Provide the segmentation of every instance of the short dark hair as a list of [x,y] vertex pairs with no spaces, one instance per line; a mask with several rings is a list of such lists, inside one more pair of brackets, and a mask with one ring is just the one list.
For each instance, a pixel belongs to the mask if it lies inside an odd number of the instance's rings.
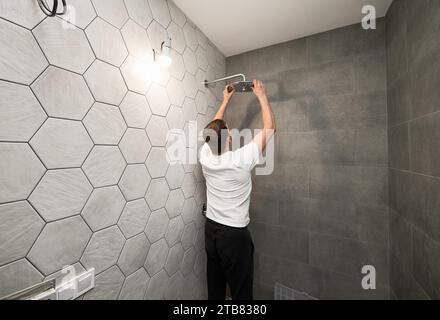
[[228,137],[227,129],[228,129],[227,125],[225,121],[220,119],[216,119],[208,124],[205,128],[203,132],[203,136],[205,141],[210,147],[212,152],[217,155],[221,155],[225,151],[226,145],[226,141]]

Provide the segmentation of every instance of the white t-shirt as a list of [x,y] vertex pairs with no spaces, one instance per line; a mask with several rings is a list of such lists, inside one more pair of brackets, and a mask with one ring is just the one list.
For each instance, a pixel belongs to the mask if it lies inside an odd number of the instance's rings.
[[252,185],[251,172],[259,162],[259,150],[257,145],[253,141],[243,147],[232,152],[227,152],[219,156],[213,154],[208,144],[204,144],[200,152],[200,161],[206,181],[207,189],[207,218],[224,225],[241,228],[246,226],[250,223],[249,214],[249,208]]

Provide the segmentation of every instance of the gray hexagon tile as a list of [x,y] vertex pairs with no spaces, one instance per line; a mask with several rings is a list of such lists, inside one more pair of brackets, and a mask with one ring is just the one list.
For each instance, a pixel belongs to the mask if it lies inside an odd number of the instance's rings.
[[193,121],[196,119],[197,113],[197,108],[195,102],[195,100],[190,98],[185,98],[182,108],[184,119],[186,121]]
[[92,105],[94,100],[84,80],[80,75],[55,67],[51,66],[33,83],[32,88],[44,108],[49,116],[77,120],[82,120]]
[[121,141],[119,146],[128,164],[137,164],[144,163],[146,159],[151,148],[151,145],[146,134],[145,130],[129,128],[126,132]]
[[182,185],[185,173],[182,165],[180,164],[172,164],[168,169],[166,176],[166,179],[171,190],[172,189],[176,189],[181,187]]
[[144,198],[149,185],[151,180],[150,176],[144,164],[137,165],[128,165],[119,183],[119,186],[125,198],[129,201],[137,199]]
[[183,52],[183,57],[186,70],[193,75],[195,75],[198,69],[198,66],[196,57],[194,51],[187,47],[184,53]]
[[84,206],[92,191],[92,187],[80,169],[65,169],[63,170],[54,170],[48,171],[30,196],[29,201],[46,221],[51,221],[60,219],[79,214]]
[[195,274],[198,276],[201,276],[202,274],[206,273],[206,261],[207,257],[205,252],[202,249],[197,255],[194,267]]
[[205,114],[207,113],[208,103],[205,94],[201,92],[198,92],[195,100],[198,113],[206,115]]
[[166,300],[176,300],[180,296],[182,289],[183,291],[184,280],[185,280],[181,272],[178,272],[174,274],[174,275],[170,277],[168,281],[166,290],[164,295]]
[[0,2],[0,17],[4,18],[10,21],[13,21],[18,24],[28,29],[34,28],[38,23],[42,21],[45,16],[43,12],[39,8],[37,2],[25,0],[17,0],[15,1],[4,1]]
[[158,22],[164,27],[166,28],[169,24],[171,21],[171,16],[168,7],[167,2],[163,0],[148,0],[153,16],[154,19]]
[[184,77],[183,80],[184,89],[186,96],[194,99],[196,96],[198,90],[198,86],[196,82],[195,76],[187,72]]
[[194,196],[196,188],[196,184],[197,184],[195,177],[194,177],[193,173],[186,173],[183,180],[182,186],[182,190],[184,195],[187,199]]
[[171,219],[181,214],[184,202],[185,199],[181,190],[182,189],[175,189],[177,190],[172,190],[170,193],[165,207]]
[[99,16],[119,29],[121,28],[128,19],[128,14],[123,0],[92,0],[95,8]]
[[150,216],[151,212],[146,203],[144,199],[133,201],[127,203],[123,211],[120,219],[118,225],[121,230],[126,238],[130,238],[144,231]]
[[164,148],[153,147],[151,150],[145,163],[152,178],[155,178],[164,177],[166,173],[168,168],[168,164],[166,152]]
[[22,200],[26,199],[41,178],[45,172],[45,168],[36,156],[28,144],[20,144],[0,143],[0,152],[2,159],[0,162],[0,171],[2,174],[0,181],[0,203]]
[[193,272],[194,265],[196,257],[196,253],[197,254],[193,246],[186,251],[185,252],[182,260],[181,267],[181,271],[184,276],[187,276]]
[[208,62],[207,57],[206,50],[199,46],[196,51],[195,53],[198,65],[200,68],[206,71],[208,66]]
[[0,252],[2,253],[0,256],[0,265],[3,265],[19,259],[25,257],[30,248],[44,226],[44,222],[34,210],[26,201],[0,205]]
[[182,217],[185,223],[188,224],[196,220],[196,215],[201,214],[201,209],[199,213],[198,211],[198,207],[193,197],[185,200],[184,205],[182,211]]
[[204,229],[198,226],[197,225],[197,220],[199,220],[198,216],[197,215],[196,222],[196,227],[200,228],[199,229],[196,236],[195,247],[196,250],[198,251],[202,251],[205,247],[205,234]]
[[2,298],[9,295],[22,290],[39,283],[43,280],[43,276],[25,259],[21,259],[23,260],[16,261],[7,265],[0,267],[0,298]]
[[172,219],[171,219],[168,225],[168,228],[166,233],[165,238],[167,242],[170,247],[173,246],[178,243],[181,239],[183,232],[185,224],[180,216],[178,216]]
[[0,101],[0,141],[23,142],[27,142],[46,119],[47,117],[40,105],[28,87],[11,83],[0,81],[0,95],[2,98]]
[[125,200],[118,187],[114,186],[96,189],[95,189],[86,204],[81,214],[82,216],[89,226],[94,232],[116,224],[118,221],[125,206]]
[[121,290],[119,297],[120,300],[143,300],[149,283],[150,278],[148,274],[143,267],[131,275],[127,277]]
[[145,229],[146,234],[151,243],[153,243],[164,237],[169,223],[169,218],[167,213],[164,208],[159,210],[152,212]]
[[204,183],[198,183],[196,187],[196,190],[194,198],[195,199],[198,206],[200,206],[204,204],[202,203],[206,203],[206,187]]
[[83,121],[83,122],[95,144],[110,145],[116,145],[118,144],[127,128],[121,113],[118,107],[100,103],[95,103]]
[[48,169],[54,169],[80,167],[93,147],[93,143],[90,138],[81,122],[75,121],[49,118],[30,141],[30,144]]
[[69,0],[68,5],[68,10],[65,16],[61,16],[61,18],[78,27],[84,29],[91,23],[96,16],[96,13],[90,0]]
[[147,126],[146,131],[151,142],[152,146],[162,146],[166,145],[167,138],[169,131],[168,125],[166,119],[166,118],[158,116],[153,115],[148,125]]
[[122,101],[127,91],[125,84],[119,69],[111,65],[98,60],[97,59],[84,75],[84,76],[91,90],[93,95],[97,101],[115,105],[119,105]]
[[197,35],[195,30],[191,25],[191,24],[187,22],[183,28],[184,35],[186,40],[187,46],[193,50],[194,51],[197,49],[198,43]]
[[156,51],[157,52],[161,52],[161,46],[163,42],[167,39],[167,32],[165,28],[157,22],[153,21],[147,29],[147,33],[150,40],[151,45]]
[[172,48],[181,54],[183,54],[184,50],[185,50],[186,44],[185,38],[181,27],[179,27],[176,23],[172,22],[171,23],[168,27],[167,30],[169,36],[172,40]]
[[209,41],[205,34],[198,28],[196,28],[196,33],[199,46],[205,50],[207,49],[208,43]]
[[87,37],[89,40],[95,54],[97,58],[116,66],[121,66],[128,54],[128,52],[121,34],[119,30],[115,27],[100,18],[97,18],[87,27],[86,32]]
[[0,52],[0,78],[7,80],[25,84],[29,84],[46,68],[48,64],[42,52],[30,31],[13,24],[2,19],[0,19],[0,31],[1,29],[0,38],[1,43],[7,43],[7,46],[3,46]]
[[170,129],[183,129],[185,124],[185,121],[183,112],[181,107],[176,106],[172,105],[170,109],[166,118]]
[[180,106],[182,106],[183,103],[185,98],[185,93],[184,88],[182,82],[176,79],[172,78],[171,78],[167,86],[167,90],[170,102],[175,105]]
[[181,27],[182,29],[186,22],[186,17],[184,13],[177,7],[173,1],[168,1],[168,5],[172,20],[180,27]]
[[170,75],[175,78],[179,80],[182,80],[185,74],[185,68],[182,56],[177,52],[175,50],[171,50],[170,57],[172,59],[172,63],[170,67],[169,68]]
[[95,146],[82,167],[85,173],[90,180],[94,187],[100,187],[113,185],[117,184],[125,169],[126,163],[118,147],[104,146]]
[[145,268],[151,277],[153,276],[161,270],[165,265],[169,249],[167,244],[165,240],[161,239],[151,245],[145,262]]
[[161,271],[151,277],[145,296],[146,301],[147,300],[163,300],[164,298],[164,293],[166,289],[166,285],[168,281],[169,277],[165,270],[161,270]]
[[119,107],[121,111],[128,126],[134,128],[145,129],[150,119],[152,114],[149,106],[146,99],[143,95],[137,94],[133,92],[128,92],[128,93]]
[[184,253],[184,249],[180,243],[178,243],[170,249],[168,255],[166,263],[164,268],[170,276],[171,275],[175,274],[179,269],[182,262],[183,257]]
[[87,244],[92,233],[79,215],[74,217],[50,223],[46,225],[28,255],[28,259],[40,270],[46,275],[53,273],[68,265],[72,264],[79,260],[83,251]]
[[115,264],[116,263],[125,243],[125,239],[117,226],[112,227],[99,231],[93,234],[88,245],[87,246],[81,259],[81,263],[88,269],[94,267],[96,273],[99,273]]
[[166,87],[169,81],[170,77],[170,72],[169,68],[161,66],[157,63],[155,62],[153,63],[148,65],[148,69],[147,69],[150,75],[150,79],[151,79],[153,83],[157,84],[163,87]]
[[168,111],[170,107],[170,102],[166,89],[159,85],[155,84],[153,84],[149,90],[147,94],[147,98],[153,114],[162,116],[166,116]]
[[196,238],[197,232],[197,228],[195,224],[196,223],[191,223],[187,225],[186,225],[182,236],[182,240],[181,240],[183,248],[186,250],[194,246]]
[[207,90],[204,84],[204,81],[207,80],[206,71],[203,70],[199,68],[195,76],[196,82],[198,86],[198,90],[204,93],[207,91]]
[[139,60],[132,56],[129,56],[125,61],[121,67],[121,71],[128,87],[132,91],[142,94],[145,94],[149,89],[151,85],[152,81],[148,73],[148,66],[145,61]]
[[118,260],[118,265],[125,275],[127,276],[133,273],[144,265],[150,246],[150,244],[147,239],[145,235],[142,233],[126,241],[125,245]]
[[129,14],[130,18],[140,25],[145,29],[146,29],[153,19],[151,10],[146,0],[124,0],[126,6]]
[[64,21],[59,19],[46,19],[34,29],[33,32],[38,42],[45,54],[51,64],[79,73],[84,73],[94,60],[95,57],[83,31],[80,29],[72,25],[68,28],[63,28]]
[[131,56],[132,56],[143,61],[149,61],[153,59],[152,45],[148,37],[147,32],[133,21],[129,20],[124,26],[121,31],[129,52]]
[[91,291],[85,294],[84,300],[115,300],[117,299],[123,285],[125,278],[123,274],[117,266],[114,266],[109,269],[96,276],[95,281],[95,288]]
[[165,179],[163,177],[158,179],[153,179],[151,182],[146,194],[145,198],[151,210],[157,210],[165,206],[169,193],[169,189]]
[[73,271],[71,272],[65,272],[65,267],[62,269],[49,275],[45,277],[44,281],[46,281],[54,279],[56,280],[56,284],[57,286],[63,283],[65,283],[69,281],[74,279],[76,275],[84,273],[86,271],[82,265],[78,262],[77,262],[72,265],[68,266],[66,266],[68,271]]

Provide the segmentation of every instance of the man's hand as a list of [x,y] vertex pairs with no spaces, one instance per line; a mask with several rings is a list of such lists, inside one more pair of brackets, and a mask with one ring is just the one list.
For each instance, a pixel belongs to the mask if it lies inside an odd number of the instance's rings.
[[235,91],[233,87],[229,85],[227,85],[224,90],[223,93],[224,98],[224,102],[226,102],[228,103],[232,97],[234,95]]
[[254,93],[257,97],[259,99],[267,97],[266,89],[262,81],[257,80],[253,80],[253,85],[252,89]]

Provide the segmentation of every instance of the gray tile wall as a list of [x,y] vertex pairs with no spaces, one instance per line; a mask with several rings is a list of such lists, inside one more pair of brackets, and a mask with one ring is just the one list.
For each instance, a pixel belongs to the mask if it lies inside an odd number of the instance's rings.
[[394,298],[399,299],[440,299],[440,293],[440,160],[440,36],[440,2],[435,0],[395,0],[387,15],[389,137],[390,216],[390,283]]
[[[389,299],[388,222],[388,165],[386,51],[385,21],[381,18],[376,31],[364,31],[359,24],[227,58],[227,74],[244,73],[249,77],[265,80],[277,122],[275,172],[270,176],[255,176],[251,207],[251,227],[256,248],[256,297],[272,299],[274,283],[278,282],[321,299]],[[258,128],[261,124],[259,108],[253,95],[236,95],[227,117],[231,126],[241,128]],[[378,288],[374,291],[364,291],[361,286],[363,265],[375,265],[377,272]]]
[[[170,0],[68,0],[74,11],[69,23],[59,18],[46,18],[38,7],[37,1],[22,0],[18,1],[0,0],[0,298],[46,279],[59,276],[60,269],[67,265],[74,265],[76,270],[94,267],[96,271],[96,289],[86,294],[85,299],[151,299],[176,298],[195,299],[206,297],[205,264],[201,206],[204,201],[204,186],[197,166],[169,166],[165,160],[165,138],[169,128],[184,128],[186,121],[197,121],[203,125],[214,113],[221,90],[207,91],[201,84],[205,78],[222,77],[225,72],[225,58],[206,37]],[[167,30],[173,39],[172,66],[154,77],[144,68],[144,64],[152,61],[152,48],[157,48],[165,38]]]

